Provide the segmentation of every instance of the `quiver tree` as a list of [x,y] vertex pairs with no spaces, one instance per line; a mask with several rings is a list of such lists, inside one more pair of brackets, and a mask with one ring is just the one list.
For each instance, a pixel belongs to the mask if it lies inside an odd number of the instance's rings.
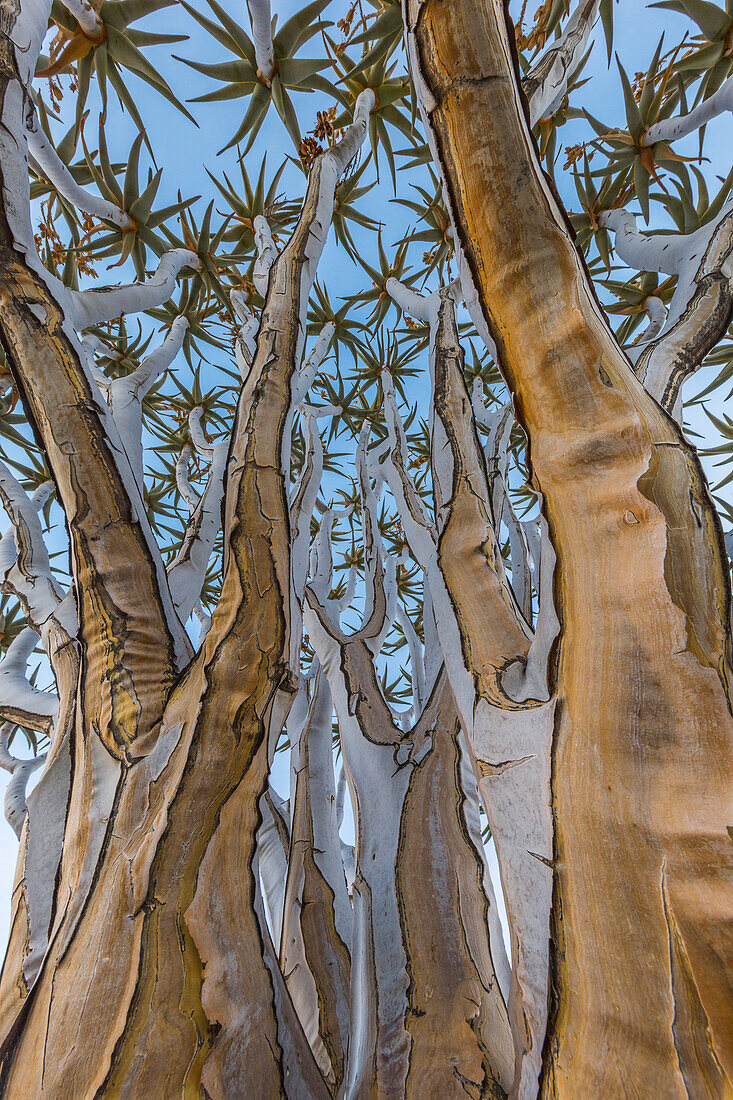
[[[575,101],[600,20],[611,47],[611,0],[540,5],[529,34],[496,0],[382,0],[342,12],[335,42],[325,0],[317,0],[278,27],[268,3],[175,12],[229,52],[225,61],[186,63],[221,86],[200,96],[235,118],[226,169],[202,215],[189,197],[158,207],[162,171],[139,172],[151,135],[125,74],[134,73],[185,115],[167,77],[142,51],[184,38],[131,25],[171,3],[18,1],[3,10],[0,279],[5,454],[0,469],[3,656],[0,662],[0,767],[10,772],[5,812],[20,841],[10,935],[0,986],[0,1092],[20,1096],[554,1097],[733,1096],[733,888],[729,566],[720,518],[684,420],[683,382],[701,368],[723,367],[705,389],[716,394],[731,374],[731,177],[711,200],[701,161],[689,169],[675,146],[731,110],[733,10],[699,0],[665,5],[698,25],[631,85],[619,63],[625,125],[610,129],[586,111],[590,138],[566,150],[582,212],[567,214],[555,162],[562,124],[581,125]],[[398,179],[396,152],[419,181],[402,204],[420,223],[386,244],[368,196]],[[273,130],[278,115],[299,154],[268,180],[264,160],[252,185],[246,164]],[[138,131],[123,164],[109,159],[113,93]],[[370,285],[342,298],[329,266],[334,257],[366,272]],[[100,288],[96,264],[106,256],[134,270],[136,282]],[[301,136],[301,92],[320,96],[316,129]],[[99,148],[90,151],[87,113],[99,108]],[[303,201],[283,198],[280,180],[295,188],[302,168]],[[709,413],[727,442],[731,421]],[[74,110],[60,105],[71,74]],[[651,217],[661,203],[675,230]]]

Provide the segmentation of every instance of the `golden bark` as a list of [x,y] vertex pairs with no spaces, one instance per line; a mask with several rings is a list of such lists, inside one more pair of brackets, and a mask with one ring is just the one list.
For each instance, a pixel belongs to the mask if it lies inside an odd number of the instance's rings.
[[511,707],[512,703],[502,685],[502,674],[510,663],[526,658],[530,642],[530,630],[522,619],[505,575],[497,533],[501,517],[493,516],[484,458],[478,438],[464,373],[464,354],[459,342],[453,303],[446,292],[441,292],[435,346],[434,406],[448,441],[453,468],[450,487],[445,487],[445,522],[439,533],[437,548],[441,572],[454,607],[466,664],[475,676],[477,695],[493,703]]
[[[273,268],[253,366],[241,395],[230,456],[226,506],[227,528],[222,595],[202,650],[170,689],[172,677],[159,669],[141,727],[126,745],[122,766],[112,753],[119,740],[108,736],[114,715],[100,729],[83,704],[92,679],[81,680],[74,733],[74,762],[79,771],[66,825],[69,849],[65,849],[58,895],[62,902],[38,979],[4,1034],[0,1087],[6,1096],[178,1095],[327,1097],[328,1093],[290,1003],[261,910],[254,859],[259,800],[266,782],[269,715],[278,689],[289,687],[289,516],[282,460],[283,439],[302,339],[304,271],[311,263],[311,233],[321,236],[324,207],[321,158],[314,164],[300,222]],[[4,332],[34,334],[40,359],[72,386],[83,373],[61,339],[30,322],[13,329],[18,288],[10,283]],[[43,286],[33,292],[53,319],[55,303]],[[85,439],[70,451],[95,458],[100,451]],[[126,499],[123,486],[102,487],[112,502]],[[162,626],[156,652],[158,662],[167,660]],[[135,685],[140,653],[130,660],[130,681]],[[87,430],[84,416],[70,419],[72,431]],[[115,646],[120,621],[109,618],[108,629]],[[88,662],[89,634],[82,634],[82,663]],[[72,536],[85,517],[72,509]],[[18,262],[9,248],[6,271],[17,271]],[[153,635],[157,599],[145,622]],[[80,1019],[96,1022],[79,1040]],[[79,484],[69,475],[70,507]],[[132,563],[137,548],[128,542],[126,550]],[[142,667],[141,680],[149,684],[149,668]],[[143,598],[132,585],[131,600]]]
[[[483,867],[468,832],[461,767],[467,748],[445,675],[441,677],[420,723],[412,752],[420,759],[410,778],[400,824],[400,853],[396,878],[410,978],[406,1027],[412,1043],[405,1093],[407,1100],[468,1095],[487,1099],[506,1096],[512,1078],[514,1061],[505,1010],[486,937],[489,915],[482,882]],[[419,738],[427,736],[427,746],[420,746]],[[419,915],[428,898],[431,906]]]
[[558,563],[556,597],[563,630],[555,667],[558,698],[553,745],[554,872],[553,1017],[546,1045],[543,1096],[573,1097],[626,1095],[731,1096],[733,1075],[733,849],[726,831],[733,792],[733,723],[730,705],[730,595],[720,527],[696,456],[675,425],[644,390],[603,319],[557,199],[543,175],[526,122],[504,10],[499,0],[406,0],[411,59],[458,236],[529,442],[534,480],[543,493]]

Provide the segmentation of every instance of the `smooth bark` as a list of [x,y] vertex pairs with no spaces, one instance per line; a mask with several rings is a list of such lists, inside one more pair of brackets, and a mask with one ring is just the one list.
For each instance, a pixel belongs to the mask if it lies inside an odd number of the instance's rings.
[[542,1091],[547,1096],[623,1095],[631,1084],[641,1094],[728,1096],[733,1076],[733,850],[726,830],[732,794],[733,732],[729,696],[730,660],[728,571],[719,526],[697,458],[676,427],[641,386],[603,319],[557,199],[541,170],[527,124],[505,12],[498,0],[406,1],[412,67],[460,246],[529,441],[534,480],[543,494],[559,568],[555,591],[562,632],[555,668],[558,698],[552,752],[554,828],[553,1001]]

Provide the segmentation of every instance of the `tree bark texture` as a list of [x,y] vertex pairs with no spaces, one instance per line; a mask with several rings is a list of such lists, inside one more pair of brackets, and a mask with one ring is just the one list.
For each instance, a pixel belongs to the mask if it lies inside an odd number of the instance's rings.
[[558,563],[555,592],[563,632],[553,662],[558,697],[552,747],[552,787],[555,842],[552,947],[552,1019],[546,1042],[542,1095],[561,1097],[626,1095],[730,1096],[733,1077],[733,851],[727,829],[733,790],[733,723],[730,705],[730,597],[722,535],[698,461],[677,427],[644,390],[602,317],[558,200],[541,169],[528,127],[505,12],[499,0],[405,0],[411,62],[455,230],[528,439],[534,482],[543,495]]

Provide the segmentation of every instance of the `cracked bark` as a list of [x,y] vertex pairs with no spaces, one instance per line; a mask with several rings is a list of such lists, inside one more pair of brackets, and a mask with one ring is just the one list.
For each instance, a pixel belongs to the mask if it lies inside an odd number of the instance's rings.
[[[80,598],[79,678],[58,677],[62,697],[55,760],[71,752],[72,789],[59,823],[64,842],[55,895],[35,907],[47,926],[37,937],[32,980],[26,976],[29,958],[27,893],[37,882],[26,872],[3,976],[0,1092],[7,1096],[170,1095],[327,1097],[327,1091],[290,1002],[265,922],[256,876],[255,839],[268,768],[267,733],[278,691],[289,687],[289,522],[283,459],[284,436],[304,337],[303,316],[332,213],[335,184],[366,133],[369,97],[357,106],[358,124],[314,164],[299,222],[272,272],[254,361],[239,403],[228,467],[223,589],[204,647],[181,674],[189,649],[176,643],[183,630],[171,606],[164,573],[139,516],[144,516],[115,427],[93,389],[73,329],[64,319],[63,291],[46,279],[28,247],[22,204],[25,169],[21,106],[25,92],[10,38],[0,41],[4,134],[0,141],[4,212],[0,220],[2,335],[27,413],[48,456],[71,532],[73,577]],[[20,37],[30,28],[38,48],[49,6],[22,7]]]

